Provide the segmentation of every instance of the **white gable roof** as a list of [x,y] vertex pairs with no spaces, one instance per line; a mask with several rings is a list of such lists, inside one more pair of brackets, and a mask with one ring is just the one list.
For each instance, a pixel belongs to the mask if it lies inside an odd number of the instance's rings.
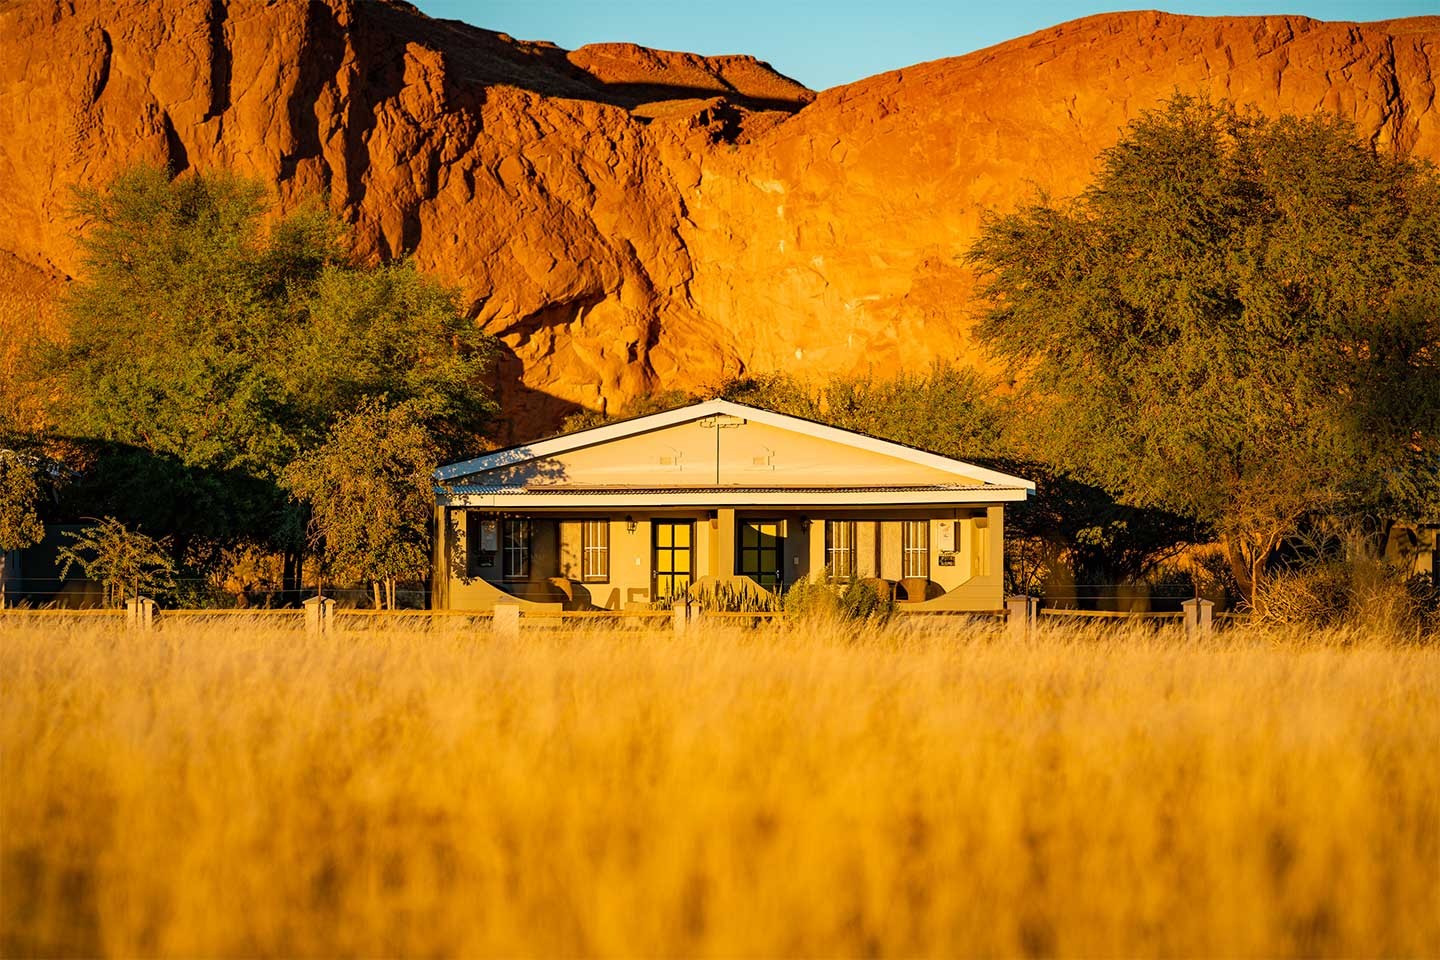
[[447,483],[478,474],[710,417],[727,415],[833,442],[839,445],[879,454],[951,475],[971,483],[1033,492],[1036,486],[1032,481],[889,441],[807,420],[719,399],[711,399],[697,404],[578,431],[491,453],[465,461],[442,466],[433,474],[438,482]]

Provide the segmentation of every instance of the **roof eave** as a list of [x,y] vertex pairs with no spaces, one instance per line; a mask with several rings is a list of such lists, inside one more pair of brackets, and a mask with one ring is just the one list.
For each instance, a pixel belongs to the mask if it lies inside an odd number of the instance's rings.
[[601,507],[607,508],[674,507],[870,507],[938,506],[992,504],[1026,501],[1033,492],[1023,487],[1007,488],[984,486],[969,490],[869,492],[763,491],[687,491],[683,489],[628,494],[616,492],[465,491],[436,487],[437,503],[446,506],[463,506],[507,510]]

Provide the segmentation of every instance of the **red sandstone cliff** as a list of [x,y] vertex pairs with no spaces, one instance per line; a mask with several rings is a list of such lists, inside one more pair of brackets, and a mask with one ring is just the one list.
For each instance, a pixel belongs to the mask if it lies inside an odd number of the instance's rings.
[[[324,191],[372,255],[404,253],[461,287],[478,320],[507,344],[501,382],[513,416],[526,428],[549,425],[567,406],[615,403],[654,387],[703,385],[740,370],[887,371],[939,357],[973,356],[968,338],[970,277],[956,259],[973,237],[982,210],[1005,210],[1041,190],[1070,195],[1089,179],[1094,157],[1134,115],[1179,89],[1255,103],[1266,112],[1328,110],[1351,119],[1379,144],[1440,160],[1432,50],[1440,51],[1440,17],[1353,25],[1293,17],[1209,19],[1138,13],[1094,16],[961,57],[916,66],[815,95],[750,57],[708,58],[611,43],[571,52],[425,16],[386,0],[281,0],[271,3],[10,0],[0,6],[0,249],[13,286],[77,270],[68,186],[102,179],[137,159],[164,160],[181,169],[227,166],[271,181],[286,202]],[[17,313],[2,320],[14,334],[28,323]]]

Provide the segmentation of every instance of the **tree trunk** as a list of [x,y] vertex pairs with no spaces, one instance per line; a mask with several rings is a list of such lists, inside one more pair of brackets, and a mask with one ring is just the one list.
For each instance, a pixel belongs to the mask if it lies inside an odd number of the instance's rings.
[[1257,552],[1252,560],[1251,569],[1251,584],[1250,603],[1252,612],[1261,614],[1262,583],[1268,551],[1261,550]]
[[286,549],[282,554],[282,582],[281,586],[282,596],[287,597],[293,592],[298,594],[300,587],[299,566],[297,553]]
[[1253,569],[1246,555],[1243,541],[1238,536],[1228,535],[1224,539],[1225,554],[1231,573],[1244,595],[1250,599],[1253,605],[1254,596]]
[[8,552],[0,548],[0,610],[6,609],[7,598],[6,593],[6,578],[8,574]]
[[373,602],[375,610],[383,609],[383,601],[381,591],[381,585],[379,580],[373,580],[372,585]]

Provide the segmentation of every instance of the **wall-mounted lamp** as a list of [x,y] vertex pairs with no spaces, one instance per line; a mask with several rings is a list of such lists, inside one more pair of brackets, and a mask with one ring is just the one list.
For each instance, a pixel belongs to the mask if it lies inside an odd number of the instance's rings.
[[633,534],[636,531],[637,523],[631,515],[626,515],[624,519],[627,533]]
[[811,525],[811,521],[809,517],[805,515],[801,515],[799,518],[799,524],[802,531],[808,531]]

